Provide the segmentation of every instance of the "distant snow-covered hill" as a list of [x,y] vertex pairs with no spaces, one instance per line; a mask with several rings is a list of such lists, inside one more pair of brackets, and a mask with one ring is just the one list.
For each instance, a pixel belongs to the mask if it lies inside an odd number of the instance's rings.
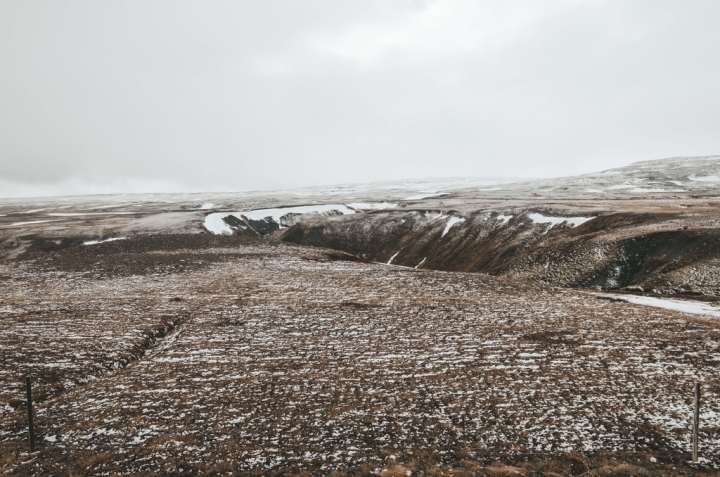
[[[553,191],[599,194],[647,194],[672,193],[720,188],[720,156],[682,157],[637,162],[627,166],[584,175],[538,180],[524,183],[521,187],[547,193]],[[510,188],[518,189],[519,183]]]

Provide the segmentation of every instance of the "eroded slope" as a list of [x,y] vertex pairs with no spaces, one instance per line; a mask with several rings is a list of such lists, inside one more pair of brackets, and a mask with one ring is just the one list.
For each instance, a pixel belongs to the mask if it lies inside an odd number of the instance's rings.
[[565,211],[543,209],[509,208],[500,210],[482,210],[466,212],[439,210],[397,210],[303,221],[282,232],[279,239],[287,242],[346,251],[366,260],[415,268],[486,273],[524,278],[566,287],[617,289],[626,288],[670,294],[678,293],[720,295],[717,264],[720,257],[720,230],[717,226],[718,216],[715,211],[705,211],[701,214],[671,213],[595,212],[596,216],[572,217]]

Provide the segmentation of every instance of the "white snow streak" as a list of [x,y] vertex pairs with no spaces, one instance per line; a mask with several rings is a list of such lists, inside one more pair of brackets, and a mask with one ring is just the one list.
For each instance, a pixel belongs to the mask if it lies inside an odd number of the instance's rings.
[[61,219],[56,219],[52,220],[35,220],[31,221],[17,222],[9,224],[8,225],[9,227],[36,224],[43,223],[52,222],[60,220]]
[[93,245],[101,243],[116,241],[120,240],[124,240],[128,237],[112,237],[114,238],[110,238],[103,240],[94,240],[83,242],[83,245]]
[[465,222],[464,218],[455,217],[453,216],[454,217],[450,217],[442,234],[441,237],[443,237],[447,234],[451,227],[453,227],[455,224]]
[[387,265],[391,265],[392,263],[392,262],[400,252],[400,250],[393,255],[387,263]]

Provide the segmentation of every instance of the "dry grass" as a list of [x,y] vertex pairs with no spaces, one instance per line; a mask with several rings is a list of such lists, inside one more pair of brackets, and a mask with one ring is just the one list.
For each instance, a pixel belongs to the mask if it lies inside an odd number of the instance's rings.
[[[715,323],[688,320],[673,312],[595,299],[585,294],[473,274],[433,272],[331,260],[321,251],[263,245],[202,251],[221,256],[202,269],[89,279],[81,272],[42,271],[31,263],[2,264],[16,286],[0,295],[4,326],[0,332],[4,361],[0,376],[4,402],[0,471],[16,474],[75,475],[166,475],[170,474],[249,475],[628,475],[675,475],[696,472],[687,466],[691,385],[696,378],[705,381],[703,455],[717,459],[703,467],[708,476],[720,465],[720,401],[714,381],[720,356],[720,331]],[[17,378],[32,372],[49,392],[37,408],[37,424],[42,436],[38,458],[29,464],[23,437],[22,395]],[[64,363],[56,378],[46,363]],[[4,404],[19,401],[17,409]],[[53,378],[63,386],[52,388]]]

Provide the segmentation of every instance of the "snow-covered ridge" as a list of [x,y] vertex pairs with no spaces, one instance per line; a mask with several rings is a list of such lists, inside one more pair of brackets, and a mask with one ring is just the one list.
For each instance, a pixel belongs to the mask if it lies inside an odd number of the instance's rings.
[[268,223],[274,222],[278,224],[280,228],[285,228],[284,221],[280,219],[291,214],[302,215],[345,215],[354,214],[359,210],[367,210],[391,208],[398,206],[395,204],[383,202],[379,203],[354,203],[346,205],[338,204],[333,204],[302,206],[280,208],[260,209],[244,212],[222,212],[209,214],[205,218],[204,225],[207,230],[215,234],[233,234],[233,229],[223,220],[231,215],[241,220],[245,219],[257,221],[264,221]]

